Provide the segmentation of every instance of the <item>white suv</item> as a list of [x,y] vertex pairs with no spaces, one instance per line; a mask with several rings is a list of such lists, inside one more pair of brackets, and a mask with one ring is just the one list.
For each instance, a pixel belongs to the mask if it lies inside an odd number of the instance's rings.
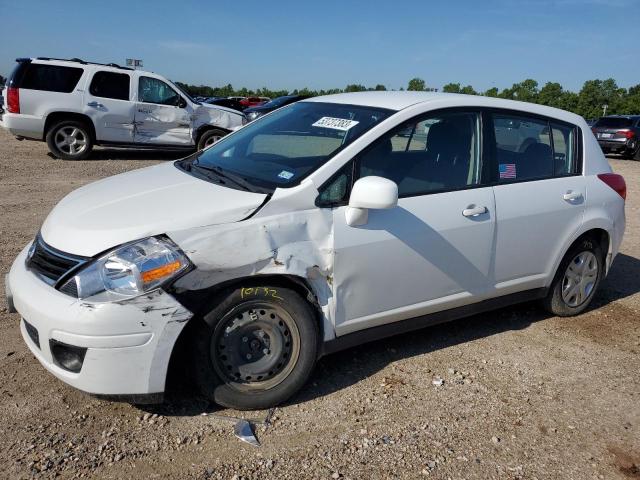
[[90,63],[78,59],[66,60],[36,58],[32,59],[17,59],[17,66],[9,77],[4,92],[6,113],[0,115],[0,123],[19,139],[46,140],[52,154],[59,158],[73,160],[86,159],[94,145],[130,148],[201,150],[247,122],[242,112],[213,105],[201,104],[164,77],[150,72],[130,69],[113,64],[106,65]]
[[[366,92],[311,98],[269,113],[190,158],[122,174],[80,188],[63,199],[48,216],[36,238],[17,256],[8,279],[9,303],[22,315],[21,330],[28,347],[50,372],[71,385],[90,393],[157,399],[163,394],[170,360],[182,360],[207,399],[235,408],[263,408],[280,403],[304,386],[318,357],[345,347],[526,300],[538,299],[554,315],[577,315],[588,306],[619,249],[625,226],[625,182],[612,171],[589,127],[580,116],[548,107],[477,96],[407,92]],[[513,150],[496,139],[496,128],[507,121],[525,127],[532,140],[523,152]]]

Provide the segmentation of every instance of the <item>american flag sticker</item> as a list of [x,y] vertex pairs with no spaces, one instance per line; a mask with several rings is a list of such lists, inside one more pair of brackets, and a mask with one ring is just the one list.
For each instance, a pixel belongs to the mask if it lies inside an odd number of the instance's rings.
[[499,178],[502,179],[515,179],[516,177],[516,165],[514,164],[499,164]]

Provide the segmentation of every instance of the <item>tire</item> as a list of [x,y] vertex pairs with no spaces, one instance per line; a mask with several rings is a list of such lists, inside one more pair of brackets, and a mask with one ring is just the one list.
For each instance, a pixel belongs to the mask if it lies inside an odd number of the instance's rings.
[[83,160],[87,158],[93,147],[93,142],[90,130],[85,123],[73,120],[66,120],[58,123],[52,126],[47,133],[46,137],[46,141],[50,151],[56,158],[60,158],[66,160]]
[[204,132],[199,138],[197,148],[199,151],[204,149],[210,146],[217,141],[223,137],[228,133],[224,131],[217,129],[209,129]]
[[603,277],[604,269],[604,255],[598,243],[591,239],[587,238],[572,246],[566,254],[561,263],[551,285],[547,297],[543,299],[543,306],[551,313],[558,316],[571,316],[580,314],[588,307]]
[[262,286],[249,286],[230,290],[211,300],[212,309],[199,320],[193,331],[192,368],[196,385],[204,397],[222,406],[242,410],[270,408],[285,401],[302,388],[313,370],[317,356],[319,335],[317,322],[311,305],[295,292],[287,288],[266,285]]

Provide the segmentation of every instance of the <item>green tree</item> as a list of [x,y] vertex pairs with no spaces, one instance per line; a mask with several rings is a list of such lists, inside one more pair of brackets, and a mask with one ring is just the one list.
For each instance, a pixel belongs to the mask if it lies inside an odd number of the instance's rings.
[[629,114],[640,114],[640,84],[628,88],[627,95],[626,96],[622,113]]
[[618,87],[614,79],[610,78],[605,80],[587,80],[578,94],[577,113],[586,118],[595,118],[601,116],[603,112],[603,106],[607,104],[607,114],[613,114],[620,113],[625,105],[626,90]]
[[385,85],[381,84],[377,84],[374,89],[376,91],[386,91],[387,89]]
[[347,92],[357,92],[366,91],[367,89],[366,87],[360,84],[351,84],[346,86],[344,91]]
[[494,87],[490,88],[492,89],[488,89],[485,93],[484,91],[484,96],[490,97],[494,97],[494,98],[499,96],[499,93],[498,88]]
[[408,85],[407,90],[410,91],[424,91],[426,88],[426,82],[422,79],[417,77],[412,79],[408,82]]
[[442,87],[442,92],[449,93],[461,93],[461,88],[460,83],[448,83]]
[[1,75],[0,76],[0,85],[5,85],[6,81],[6,78]]
[[470,95],[478,95],[478,91],[477,93],[474,88],[470,85],[467,85],[460,90],[460,93]]

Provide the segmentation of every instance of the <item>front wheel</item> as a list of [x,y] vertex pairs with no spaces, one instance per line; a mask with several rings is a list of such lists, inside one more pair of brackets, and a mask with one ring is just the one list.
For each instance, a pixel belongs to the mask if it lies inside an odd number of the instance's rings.
[[197,150],[203,150],[209,147],[226,135],[226,132],[218,129],[211,129],[204,132],[200,137],[198,141]]
[[555,276],[548,295],[543,301],[544,307],[550,312],[559,316],[571,316],[579,314],[585,310],[591,302],[604,274],[604,259],[602,251],[599,245],[591,239],[586,239],[570,248],[564,257]]
[[313,309],[300,295],[290,289],[274,286],[242,287],[229,291],[212,301],[213,308],[197,324],[194,337],[195,345],[192,364],[196,382],[202,394],[211,401],[224,406],[241,410],[269,408],[285,401],[304,385],[312,371],[316,361],[318,344],[318,330]]
[[66,160],[82,160],[87,158],[91,151],[93,146],[93,142],[88,127],[82,122],[70,120],[60,122],[55,125],[47,132],[46,139],[49,149],[54,156]]

